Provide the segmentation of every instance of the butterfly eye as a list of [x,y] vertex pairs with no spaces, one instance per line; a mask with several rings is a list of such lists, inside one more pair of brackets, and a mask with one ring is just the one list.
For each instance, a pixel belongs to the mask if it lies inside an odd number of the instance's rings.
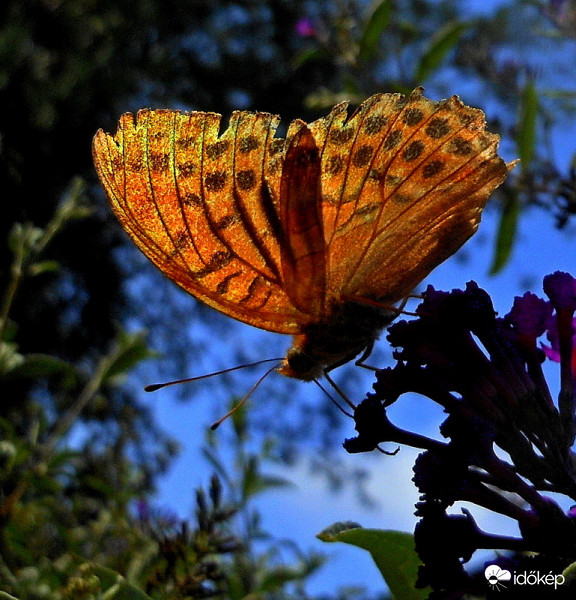
[[307,381],[320,378],[323,371],[322,365],[314,358],[308,355],[298,347],[293,347],[287,352],[283,365],[277,370],[282,374]]

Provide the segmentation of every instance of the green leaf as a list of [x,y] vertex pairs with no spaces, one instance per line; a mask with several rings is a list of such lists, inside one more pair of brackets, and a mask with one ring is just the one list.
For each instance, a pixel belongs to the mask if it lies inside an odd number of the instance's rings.
[[373,559],[385,580],[394,598],[398,600],[425,600],[428,596],[431,589],[416,589],[415,585],[417,578],[418,565],[422,564],[415,550],[413,535],[408,533],[389,530],[365,529],[358,526],[354,523],[336,523],[316,536],[323,541],[330,542],[338,541],[353,545],[369,551]]
[[312,48],[302,52],[296,56],[293,62],[293,65],[295,69],[299,68],[305,64],[326,57],[325,51],[321,48]]
[[262,490],[270,489],[283,488],[291,488],[296,487],[294,483],[287,479],[282,477],[274,476],[261,475],[260,480],[262,483]]
[[383,31],[389,24],[392,12],[393,4],[391,0],[379,0],[374,6],[366,23],[359,46],[359,60],[364,61],[369,60],[372,56]]
[[17,600],[19,599],[5,592],[0,591],[0,600]]
[[565,584],[567,584],[576,580],[576,562],[573,563],[571,563],[566,569],[565,568],[562,574],[565,578]]
[[[201,452],[204,458],[214,469],[221,479],[229,485],[233,485],[231,478],[217,451],[216,451],[209,447],[203,446],[202,445]],[[213,432],[208,432],[211,434]]]
[[93,209],[87,204],[86,191],[87,184],[83,178],[79,176],[75,176],[71,180],[62,201],[57,207],[51,224],[56,230],[60,230],[62,226],[72,221],[84,219],[93,213]]
[[318,539],[325,542],[331,542],[342,541],[339,536],[344,532],[349,530],[356,529],[361,529],[362,527],[359,523],[350,521],[343,521],[339,522],[336,522],[318,534],[317,535]]
[[75,373],[73,366],[69,363],[56,357],[50,355],[39,353],[34,353],[23,356],[24,360],[15,368],[11,374],[20,377],[36,378],[50,376],[56,374],[68,372],[71,374]]
[[41,274],[58,271],[60,267],[60,263],[55,260],[45,260],[29,265],[28,270],[28,274],[33,277]]
[[245,500],[253,496],[262,490],[262,484],[259,472],[259,460],[254,456],[247,458],[247,459],[243,468],[242,481],[242,498]]
[[255,496],[272,489],[293,487],[294,484],[284,478],[271,476],[263,476],[256,471],[251,469],[247,469],[245,475],[243,482],[243,488],[244,498],[247,499]]
[[112,569],[91,563],[83,563],[83,569],[84,577],[91,575],[98,577],[102,591],[101,600],[151,600],[153,599],[133,584],[128,581],[118,573]]
[[419,85],[426,80],[439,66],[449,51],[454,47],[469,24],[457,21],[448,23],[436,32],[432,38],[428,49],[421,58],[416,70],[415,80]]
[[303,580],[318,570],[325,562],[325,557],[319,554],[313,554],[308,557],[302,557],[301,560],[292,565],[287,566],[269,567],[264,572],[258,591],[261,592],[273,592],[276,590],[281,590],[286,584],[294,581],[298,582]]
[[24,362],[24,356],[18,352],[18,345],[12,342],[6,342],[0,341],[0,376],[5,375],[20,367]]
[[526,172],[529,168],[534,156],[536,141],[536,126],[539,109],[539,102],[537,93],[533,82],[529,80],[524,89],[521,98],[517,140],[517,149],[521,164],[521,171]]
[[520,212],[520,204],[517,195],[508,193],[502,207],[496,240],[494,256],[489,272],[493,275],[499,272],[507,263],[512,253],[512,249],[517,235],[517,231]]
[[137,587],[125,580],[123,580],[110,588],[102,595],[102,600],[151,600],[153,599]]
[[8,235],[8,244],[14,256],[19,260],[23,262],[37,244],[44,234],[44,230],[34,226],[30,223],[23,224],[16,222],[13,226]]
[[234,429],[234,433],[237,441],[244,440],[248,430],[248,408],[246,403],[242,403],[242,400],[235,397],[232,397],[229,406],[229,410],[232,411],[231,419]]

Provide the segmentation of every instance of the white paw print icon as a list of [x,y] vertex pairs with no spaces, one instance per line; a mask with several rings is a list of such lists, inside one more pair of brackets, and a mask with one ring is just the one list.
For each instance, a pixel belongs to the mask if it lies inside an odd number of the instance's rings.
[[485,570],[484,574],[491,588],[499,590],[501,588],[506,588],[505,583],[511,580],[512,576],[510,571],[502,569],[497,565],[489,565]]

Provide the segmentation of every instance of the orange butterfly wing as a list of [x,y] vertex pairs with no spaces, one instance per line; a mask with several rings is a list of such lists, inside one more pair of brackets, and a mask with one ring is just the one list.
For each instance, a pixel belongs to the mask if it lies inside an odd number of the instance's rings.
[[136,117],[124,115],[114,138],[100,130],[93,141],[94,162],[115,214],[136,244],[165,274],[198,299],[236,319],[267,330],[295,335],[294,342],[279,372],[306,380],[316,377],[324,369],[348,360],[373,342],[393,314],[376,306],[391,305],[405,297],[428,273],[461,246],[477,230],[482,210],[490,193],[501,184],[510,169],[497,154],[498,136],[486,131],[483,112],[463,105],[456,97],[440,102],[429,101],[416,89],[408,98],[397,94],[379,94],[368,99],[348,118],[345,103],[335,107],[329,115],[309,125],[296,119],[290,126],[285,140],[274,137],[279,118],[266,113],[233,112],[228,128],[220,135],[220,116],[215,113],[141,110]]
[[295,304],[309,315],[312,322],[320,320],[326,315],[326,248],[323,230],[322,212],[321,167],[319,151],[312,133],[306,124],[300,121],[294,121],[288,132],[280,188],[280,217],[283,235],[281,247],[282,279],[285,289]]
[[485,131],[485,120],[482,112],[464,105],[455,97],[436,103],[422,97],[418,88],[407,98],[398,94],[382,94],[371,97],[346,121],[346,105],[337,106],[330,115],[309,126],[322,148],[322,176],[323,218],[327,259],[327,290],[350,299],[370,299],[391,305],[403,298],[437,266],[457,250],[477,230],[482,210],[489,195],[506,178],[509,168],[497,154],[498,136]]
[[266,113],[235,112],[226,131],[218,138],[220,115],[200,112],[186,113],[167,110],[140,110],[136,119],[130,114],[122,115],[116,135],[112,137],[101,130],[95,136],[93,150],[95,165],[116,216],[138,247],[161,271],[187,291],[207,304],[243,322],[280,333],[297,333],[310,319],[289,297],[281,280],[280,181],[282,171],[283,141],[273,137],[279,119]]

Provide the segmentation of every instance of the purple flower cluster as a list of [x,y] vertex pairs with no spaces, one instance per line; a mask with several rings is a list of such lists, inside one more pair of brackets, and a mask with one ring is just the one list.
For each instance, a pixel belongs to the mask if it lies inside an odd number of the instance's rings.
[[[557,272],[543,279],[548,301],[530,293],[516,299],[510,313],[498,319],[488,294],[471,281],[463,291],[442,292],[428,286],[415,320],[398,322],[390,328],[388,338],[395,351],[396,366],[379,371],[373,392],[355,410],[357,437],[345,441],[348,452],[370,451],[387,441],[423,449],[414,466],[414,482],[421,494],[416,513],[420,518],[415,531],[416,547],[423,564],[418,584],[431,585],[438,599],[462,589],[473,590],[473,579],[462,567],[478,548],[529,552],[559,559],[564,566],[576,560],[576,522],[571,511],[566,514],[549,494],[554,492],[576,501],[576,458],[572,450],[576,435],[574,382],[576,378],[576,343],[574,314],[576,310],[576,279],[567,273]],[[439,404],[448,416],[439,429],[446,441],[440,441],[394,426],[387,414],[387,408],[407,392],[414,392]],[[451,514],[447,510],[458,501],[466,501],[516,520],[522,537],[508,537],[486,533],[478,528],[471,513]],[[560,391],[555,401],[541,366],[547,358],[560,363]],[[546,334],[548,344],[538,342]]]

